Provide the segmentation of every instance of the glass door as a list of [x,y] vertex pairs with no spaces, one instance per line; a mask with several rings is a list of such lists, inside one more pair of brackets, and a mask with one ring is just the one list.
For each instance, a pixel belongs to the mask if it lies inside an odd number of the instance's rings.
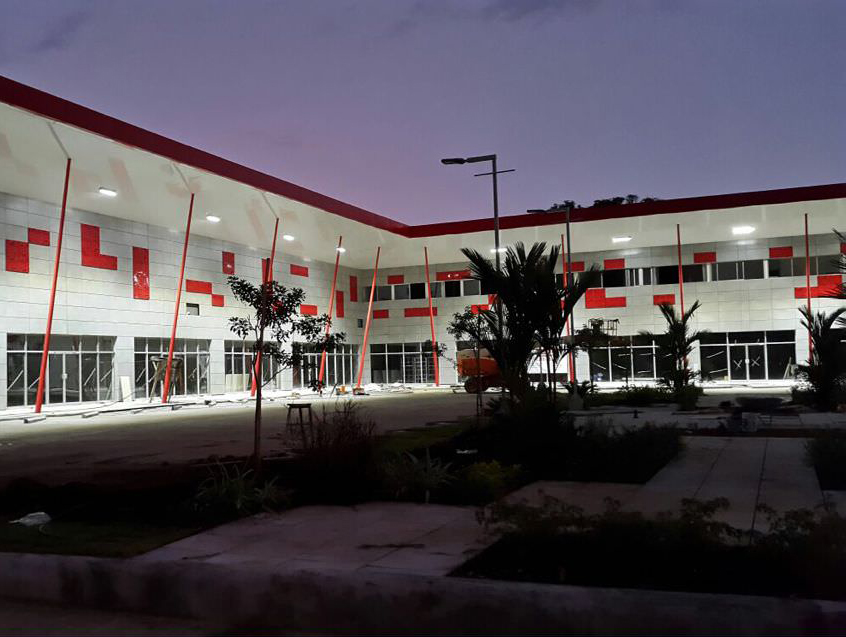
[[748,380],[746,359],[747,361],[747,346],[743,345],[732,345],[729,347],[730,361],[730,372],[732,381],[743,380]]
[[765,360],[764,345],[747,345],[747,372],[749,380],[766,380],[766,365]]

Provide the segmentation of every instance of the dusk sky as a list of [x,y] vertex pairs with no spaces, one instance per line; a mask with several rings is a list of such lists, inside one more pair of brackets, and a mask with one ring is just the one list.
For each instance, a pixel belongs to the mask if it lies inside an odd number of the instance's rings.
[[0,74],[211,152],[396,219],[412,224],[487,216],[491,209],[489,178],[473,178],[476,166],[441,166],[441,156],[499,153],[501,167],[518,169],[500,180],[502,213],[517,214],[569,198],[586,205],[596,198],[630,193],[668,198],[846,181],[846,1],[752,1],[468,0],[451,2],[377,1],[84,1],[0,0]]

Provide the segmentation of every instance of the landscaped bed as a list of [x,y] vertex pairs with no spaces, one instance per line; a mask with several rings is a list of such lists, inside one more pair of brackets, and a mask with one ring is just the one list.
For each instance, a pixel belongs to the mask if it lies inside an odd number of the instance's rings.
[[682,514],[648,519],[638,513],[623,513],[613,509],[603,515],[587,516],[580,511],[557,502],[547,502],[543,508],[532,508],[521,505],[498,505],[484,513],[485,522],[505,533],[500,540],[453,572],[454,576],[572,585],[779,596],[821,599],[846,600],[846,520],[836,515],[803,511],[772,517],[770,533],[751,536],[712,520],[712,513],[726,502],[699,503],[687,500]]

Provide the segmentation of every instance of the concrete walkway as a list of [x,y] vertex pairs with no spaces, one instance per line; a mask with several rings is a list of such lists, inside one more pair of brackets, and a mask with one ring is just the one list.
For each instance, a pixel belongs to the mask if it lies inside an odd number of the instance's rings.
[[486,537],[475,518],[475,508],[388,502],[373,502],[353,507],[329,506],[307,506],[279,514],[264,514],[226,524],[155,550],[133,559],[144,562],[169,561],[187,561],[248,567],[254,565],[280,572],[307,570],[323,572],[389,572],[433,576],[445,575],[488,545],[493,540]]
[[[728,498],[729,508],[714,517],[741,529],[767,531],[766,517],[755,510],[763,503],[779,512],[802,508],[813,509],[823,504],[824,498],[813,468],[805,464],[804,439],[788,438],[743,438],[685,437],[685,450],[644,485],[600,483],[540,482],[529,485],[509,497],[513,501],[540,502],[542,493],[583,508],[590,514],[605,510],[604,498],[611,498],[620,502],[624,509],[651,514],[678,509],[681,499],[688,498],[707,500],[720,497]],[[827,499],[834,503],[841,498],[835,494]]]

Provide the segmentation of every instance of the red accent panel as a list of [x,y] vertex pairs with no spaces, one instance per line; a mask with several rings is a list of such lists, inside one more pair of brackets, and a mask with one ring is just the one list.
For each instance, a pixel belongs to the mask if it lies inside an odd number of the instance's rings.
[[400,284],[404,283],[404,275],[389,275],[387,278],[387,284]]
[[793,248],[790,246],[783,247],[769,247],[769,258],[775,259],[780,258],[793,258]]
[[344,304],[344,293],[340,290],[336,290],[335,313],[337,318],[344,318],[345,313]]
[[84,266],[112,270],[117,270],[118,264],[117,257],[101,254],[100,249],[100,227],[86,224],[80,224],[81,230],[81,264]]
[[694,258],[694,263],[696,264],[715,263],[717,259],[717,255],[716,252],[697,252],[693,254]]
[[[794,289],[794,295],[795,299],[806,300],[808,295],[807,292],[807,287],[798,287]],[[815,288],[811,288],[812,292],[811,296],[814,296],[814,292]]]
[[298,276],[309,277],[309,271],[308,267],[303,266],[295,264],[290,264],[290,273],[293,275]]
[[816,297],[829,297],[835,295],[838,291],[839,287],[842,282],[842,276],[834,274],[836,275],[821,275],[817,277]]
[[224,295],[216,294],[211,294],[211,305],[217,307],[224,307]]
[[212,283],[210,282],[186,279],[185,284],[185,290],[190,293],[207,294],[212,294]]
[[497,295],[495,294],[489,294],[488,297],[488,303],[489,305],[493,305],[496,303],[497,299]]
[[[413,317],[429,317],[429,307],[419,307],[417,308],[404,308],[404,315],[406,318]],[[437,307],[432,307],[432,314],[437,317]]]
[[6,271],[24,273],[29,273],[29,244],[25,242],[7,239],[5,244],[6,252]]
[[300,309],[300,313],[303,315],[318,315],[318,309],[316,305],[311,305],[301,304]]
[[842,254],[846,254],[846,243],[841,243],[840,246],[840,251]]
[[474,314],[479,314],[479,312],[485,310],[489,310],[490,306],[487,304],[473,304],[475,305],[471,305],[471,312]]
[[604,259],[604,269],[608,270],[621,269],[625,269],[625,259]]
[[585,300],[586,308],[593,309],[620,307],[626,307],[627,303],[626,297],[615,297],[607,298],[605,288],[593,288],[587,290],[585,294]]
[[222,271],[224,274],[231,275],[235,274],[235,257],[234,253],[226,251],[222,251]]
[[373,319],[384,319],[389,318],[389,310],[385,309],[380,309],[378,310],[373,310]]
[[436,281],[445,281],[467,279],[471,277],[470,270],[463,270],[459,271],[452,271],[436,272]]
[[133,256],[132,260],[133,276],[133,298],[141,300],[149,300],[150,296],[149,275],[149,250],[141,247],[133,247]]
[[[585,269],[585,261],[572,261],[572,272],[583,272]],[[568,273],[568,265],[565,260],[563,271]]]
[[358,302],[358,281],[357,276],[350,275],[349,279],[350,293],[350,302]]
[[35,245],[48,246],[50,245],[50,235],[49,231],[32,228],[28,228],[28,242]]
[[662,294],[658,295],[653,295],[653,305],[671,304],[675,304],[675,294]]

